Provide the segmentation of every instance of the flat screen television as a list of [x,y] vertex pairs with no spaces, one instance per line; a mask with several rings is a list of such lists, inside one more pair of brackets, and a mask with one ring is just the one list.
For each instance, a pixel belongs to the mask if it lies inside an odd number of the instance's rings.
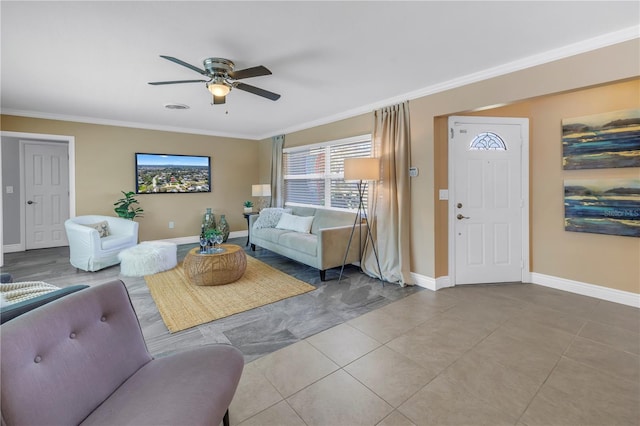
[[136,194],[179,193],[188,193],[211,192],[211,160],[209,156],[163,154],[147,153],[135,153],[136,189]]

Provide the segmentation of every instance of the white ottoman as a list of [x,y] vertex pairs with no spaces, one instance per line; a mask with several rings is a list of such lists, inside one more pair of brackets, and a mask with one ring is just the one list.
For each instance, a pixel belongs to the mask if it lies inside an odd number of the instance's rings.
[[120,260],[121,274],[125,276],[130,276],[135,277],[153,274],[171,269],[177,265],[177,247],[175,243],[158,241],[156,242],[143,242],[133,247],[121,251],[117,256]]

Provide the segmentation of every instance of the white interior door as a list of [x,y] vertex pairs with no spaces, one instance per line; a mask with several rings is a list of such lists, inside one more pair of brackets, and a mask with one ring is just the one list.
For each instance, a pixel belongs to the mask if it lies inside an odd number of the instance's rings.
[[69,216],[69,167],[68,148],[66,144],[53,143],[23,142],[24,152],[24,180],[25,210],[25,246],[27,250],[69,245],[64,227],[64,222]]
[[525,201],[523,171],[523,147],[528,145],[528,123],[526,119],[491,118],[485,117],[449,117],[450,168],[450,190],[449,215],[452,250],[454,284],[472,284],[522,281],[524,269],[525,241],[523,234],[529,230],[524,224]]

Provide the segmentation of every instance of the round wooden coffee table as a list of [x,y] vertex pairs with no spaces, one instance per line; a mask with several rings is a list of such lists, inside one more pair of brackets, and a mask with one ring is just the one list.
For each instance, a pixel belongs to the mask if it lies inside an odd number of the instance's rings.
[[246,269],[247,262],[244,250],[239,246],[231,244],[222,244],[219,246],[225,250],[219,253],[200,253],[200,248],[196,247],[188,252],[183,262],[183,268],[188,278],[193,284],[201,286],[207,286],[228,284],[237,280],[242,277]]

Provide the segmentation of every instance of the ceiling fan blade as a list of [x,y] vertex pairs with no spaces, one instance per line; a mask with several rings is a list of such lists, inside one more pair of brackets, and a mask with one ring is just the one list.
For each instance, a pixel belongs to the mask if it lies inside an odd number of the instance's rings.
[[209,75],[206,71],[202,69],[187,63],[181,60],[174,57],[163,55],[159,56],[163,58],[178,64],[188,68],[201,74],[206,76],[210,76]]
[[237,79],[242,79],[272,74],[270,70],[265,67],[261,65],[255,67],[229,72],[229,76],[234,79],[239,80]]
[[188,83],[203,82],[207,83],[207,80],[181,80],[177,81],[166,81],[154,82],[150,82],[147,84],[154,85],[160,85],[173,84]]
[[272,92],[253,86],[243,83],[235,83],[234,86],[238,89],[249,92],[262,97],[275,101],[279,99],[281,95]]
[[226,96],[215,96],[214,94],[213,99],[213,103],[214,105],[221,104],[225,104],[226,100]]

